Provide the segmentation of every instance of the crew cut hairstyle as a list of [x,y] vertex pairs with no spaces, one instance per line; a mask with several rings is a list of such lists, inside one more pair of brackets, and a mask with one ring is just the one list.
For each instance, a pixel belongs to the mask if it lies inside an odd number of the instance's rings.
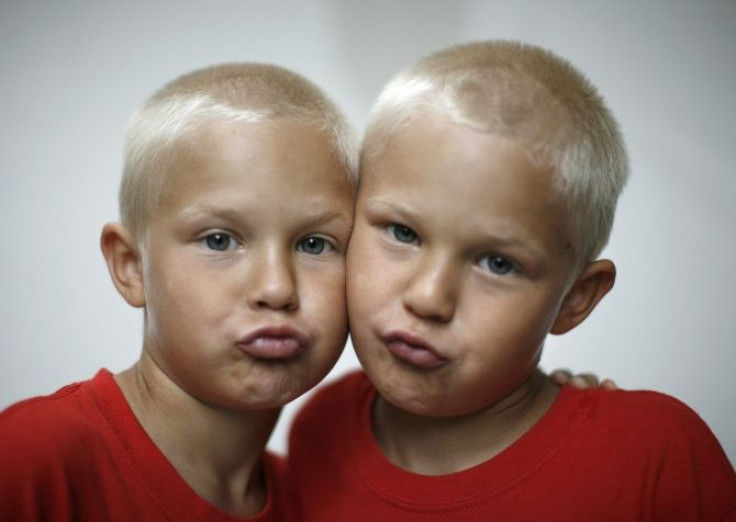
[[119,194],[121,220],[141,246],[145,243],[145,228],[172,177],[167,168],[177,152],[190,139],[196,139],[196,133],[203,124],[214,121],[229,123],[266,122],[281,118],[290,118],[325,132],[332,141],[336,157],[345,168],[346,176],[353,186],[357,183],[358,141],[353,128],[340,110],[320,88],[299,74],[276,65],[257,63],[230,63],[203,68],[186,74],[172,81],[155,93],[133,114],[126,131],[124,154],[124,169]]
[[[513,41],[483,41],[454,46],[427,56],[402,71],[387,84],[374,105],[364,137],[361,161],[364,165],[379,160],[381,151],[397,132],[422,132],[412,127],[412,114],[421,111],[438,111],[448,116],[453,122],[479,132],[496,134],[521,141],[534,164],[551,169],[555,174],[559,194],[567,205],[568,227],[577,264],[581,266],[599,256],[609,239],[618,198],[629,176],[629,160],[617,122],[591,82],[567,61],[540,47]],[[460,172],[457,183],[462,183]]]

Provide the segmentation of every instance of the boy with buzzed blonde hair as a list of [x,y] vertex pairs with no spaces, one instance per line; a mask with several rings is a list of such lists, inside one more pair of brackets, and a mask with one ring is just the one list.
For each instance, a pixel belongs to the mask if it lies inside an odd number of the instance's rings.
[[388,84],[375,105],[364,140],[354,228],[348,252],[348,310],[352,340],[365,372],[354,373],[319,391],[296,418],[290,437],[289,463],[307,521],[473,521],[736,520],[736,476],[719,443],[701,419],[685,405],[661,393],[559,389],[537,368],[547,334],[563,334],[583,322],[614,284],[615,264],[598,257],[609,239],[617,199],[628,177],[628,160],[617,123],[592,84],[568,62],[540,48],[515,42],[487,41],[453,47],[421,59]]
[[100,242],[115,287],[130,305],[144,310],[144,331],[141,358],[129,369],[114,375],[103,369],[91,380],[70,385],[50,396],[31,399],[12,406],[0,414],[0,519],[11,521],[54,520],[94,521],[229,520],[282,521],[299,519],[283,460],[263,451],[282,406],[319,382],[334,364],[346,341],[345,253],[352,224],[358,146],[348,123],[334,104],[311,82],[291,71],[265,64],[229,64],[198,70],[178,78],[153,95],[134,116],[128,129],[120,201],[122,222],[105,225]]

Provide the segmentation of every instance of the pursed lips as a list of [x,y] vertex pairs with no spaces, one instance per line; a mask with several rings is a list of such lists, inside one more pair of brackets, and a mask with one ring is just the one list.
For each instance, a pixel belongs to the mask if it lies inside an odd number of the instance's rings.
[[397,358],[414,366],[425,369],[432,369],[440,367],[450,361],[444,356],[430,343],[420,336],[412,332],[404,330],[393,330],[382,336],[385,344],[390,352]]
[[280,325],[269,325],[255,329],[240,339],[237,344],[247,354],[257,359],[290,359],[298,356],[309,347],[309,338],[300,330],[290,325],[278,324]]

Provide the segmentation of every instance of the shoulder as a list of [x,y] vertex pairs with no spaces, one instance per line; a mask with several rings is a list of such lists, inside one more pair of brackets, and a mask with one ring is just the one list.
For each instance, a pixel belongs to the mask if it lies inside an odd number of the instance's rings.
[[321,439],[328,427],[345,422],[356,415],[365,399],[369,400],[374,392],[374,388],[363,371],[358,370],[347,374],[334,381],[322,384],[314,391],[304,405],[300,408],[295,417],[290,432],[290,448],[301,439]]
[[656,484],[656,498],[661,512],[670,512],[670,519],[696,519],[699,513],[711,513],[702,519],[720,520],[724,513],[736,508],[736,474],[721,445],[709,427],[693,409],[674,397],[654,391],[622,391],[609,394],[599,393],[604,412],[608,408],[608,417],[615,419],[614,442],[627,458],[655,474],[652,483]]
[[277,454],[269,450],[265,450],[263,458],[263,465],[267,482],[269,485],[274,484],[279,484],[289,480],[289,471],[286,459],[283,455]]
[[12,433],[35,432],[40,436],[47,432],[49,425],[53,426],[59,422],[72,424],[85,420],[77,407],[82,383],[73,383],[63,387],[54,393],[49,395],[33,397],[11,405],[0,414],[0,428],[6,437]]
[[[286,458],[267,450],[264,454],[263,459],[263,466],[268,497],[267,504],[265,511],[274,515],[276,519],[284,519],[291,520],[293,517],[293,501],[295,493],[293,483],[287,463]],[[284,516],[287,512],[291,514],[289,517]]]
[[[649,492],[649,497],[659,511],[673,514],[665,520],[692,520],[685,513],[700,509],[723,513],[734,508],[736,496],[736,475],[720,443],[707,425],[693,409],[674,397],[654,391],[609,391],[598,389],[584,391],[564,389],[560,398],[575,412],[571,417],[558,419],[569,424],[569,437],[559,455],[565,459],[563,468],[576,467],[578,475],[591,477],[600,471],[626,481],[634,491]],[[719,520],[718,516],[704,519]]]
[[30,398],[12,405],[0,413],[0,456],[4,465],[9,466],[15,463],[28,469],[34,462],[48,462],[62,457],[65,453],[82,451],[97,430],[93,415],[90,415],[91,402],[89,391],[102,377],[101,371],[93,380],[70,384],[49,395]]
[[0,413],[0,466],[3,471],[0,475],[0,505],[6,513],[14,513],[9,519],[23,518],[32,513],[49,513],[68,505],[71,491],[82,477],[86,484],[99,480],[96,469],[88,463],[96,448],[104,447],[104,439],[95,421],[96,417],[88,389],[101,377],[99,373],[94,380],[67,385],[51,395],[35,397],[16,403]]
[[337,407],[346,407],[356,403],[355,398],[371,392],[373,388],[365,373],[361,370],[357,370],[349,373],[331,382],[325,383],[318,387],[302,409],[300,413],[317,410],[332,410]]
[[589,442],[592,446],[599,447],[600,440],[605,440],[609,450],[625,451],[633,460],[646,461],[660,465],[688,467],[694,465],[717,469],[725,475],[733,474],[733,470],[718,440],[702,418],[690,407],[674,397],[654,391],[607,391],[598,389],[566,394],[580,399],[579,408],[584,425],[576,432],[576,440]]
[[351,389],[355,391],[367,388],[371,386],[367,376],[363,370],[353,370],[331,381],[324,382],[317,387],[316,395],[327,394],[333,393],[336,390],[347,390]]
[[608,391],[600,389],[586,391],[586,395],[592,397],[594,406],[591,410],[591,414],[595,416],[602,416],[611,422],[620,423],[635,423],[636,430],[679,431],[692,432],[711,431],[696,412],[686,404],[674,397],[660,392],[645,390],[624,390]]
[[289,466],[286,457],[267,450],[264,454],[264,469],[267,488],[269,492],[266,510],[272,516],[267,520],[282,520],[286,521],[303,519],[296,500],[296,492],[295,483]]

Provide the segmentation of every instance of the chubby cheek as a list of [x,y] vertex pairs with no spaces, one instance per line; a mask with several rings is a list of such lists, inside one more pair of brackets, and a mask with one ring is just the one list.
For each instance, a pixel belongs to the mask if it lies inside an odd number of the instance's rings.
[[366,231],[359,231],[351,240],[347,261],[347,302],[352,329],[362,327],[371,314],[386,307],[388,298],[386,289],[391,287],[389,282],[392,274],[390,263],[381,257],[378,245],[372,245]]
[[[476,373],[475,381],[486,381],[492,388],[514,386],[537,366],[553,314],[553,309],[549,303],[534,303],[527,301],[513,306],[497,307],[490,308],[501,311],[497,313],[476,314],[465,330],[469,332],[475,332],[467,345],[468,355],[464,368],[467,373]],[[526,313],[508,313],[504,310],[526,310]]]
[[196,277],[198,271],[185,263],[180,259],[178,263],[169,260],[169,267],[176,266],[177,270],[166,270],[165,260],[158,266],[152,264],[146,278],[146,325],[147,333],[160,344],[166,345],[177,340],[181,342],[188,338],[191,342],[203,335],[211,339],[215,335],[220,333],[215,326],[221,322],[224,309],[230,307],[232,299],[216,290],[229,287],[215,284]]
[[347,320],[345,274],[344,269],[335,269],[321,274],[317,277],[310,278],[309,283],[303,285],[301,301],[302,310],[309,316],[309,321],[319,333],[320,338],[324,344],[322,351],[319,355],[321,359],[332,360],[339,356],[346,342],[348,329]]
[[[144,279],[146,326],[148,335],[158,337],[165,334],[167,321],[180,314],[180,303],[185,302],[175,292],[179,287],[176,282],[167,278],[165,273],[153,264],[147,264],[144,269]],[[175,295],[170,295],[173,289]]]

